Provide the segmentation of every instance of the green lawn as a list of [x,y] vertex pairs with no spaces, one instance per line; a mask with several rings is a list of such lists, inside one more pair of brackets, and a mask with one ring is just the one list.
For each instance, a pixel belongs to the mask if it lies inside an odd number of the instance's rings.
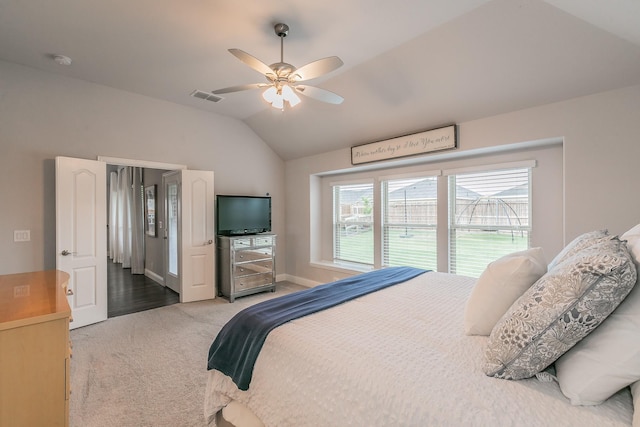
[[[526,249],[528,245],[527,234],[514,233],[514,237],[509,233],[501,234],[490,232],[476,231],[472,232],[458,232],[457,240],[451,244],[456,248],[457,262],[452,267],[453,273],[470,276],[478,277],[490,262],[506,254]],[[435,270],[437,266],[435,230],[414,229],[400,227],[390,230],[388,257],[388,264],[392,266],[401,265],[408,265]],[[373,230],[342,236],[340,244],[343,255],[350,254],[345,260],[362,263],[373,264]]]
[[[510,233],[499,234],[488,232],[462,232],[458,234],[456,245],[456,251],[458,261],[453,273],[475,277],[478,277],[484,270],[489,263],[503,256],[513,252],[524,250],[528,248],[528,234],[514,233],[513,237]],[[467,262],[472,256],[477,262]]]

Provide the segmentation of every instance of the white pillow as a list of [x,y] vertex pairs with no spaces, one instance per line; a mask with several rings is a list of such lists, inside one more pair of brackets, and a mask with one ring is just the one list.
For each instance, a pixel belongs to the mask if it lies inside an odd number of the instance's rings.
[[[556,373],[561,390],[571,401],[573,405],[595,405],[601,403],[621,389],[640,379],[640,287],[636,280],[636,285],[619,307],[595,330],[560,358],[556,363]],[[637,272],[640,272],[640,224],[621,236],[621,240],[627,240],[627,246],[636,264]]]
[[509,309],[494,327],[487,342],[483,371],[490,376],[506,379],[520,379],[530,377],[543,370],[583,339],[596,330],[625,299],[636,285],[636,268],[625,243],[616,236],[584,249],[557,265],[529,288]]
[[477,281],[466,304],[464,316],[464,329],[466,335],[483,335],[488,336],[497,322],[515,301],[541,277],[546,273],[547,267],[545,257],[540,247],[513,253],[505,256],[489,264]]
[[631,385],[631,391],[633,399],[634,412],[633,417],[633,422],[632,427],[640,427],[640,380]]

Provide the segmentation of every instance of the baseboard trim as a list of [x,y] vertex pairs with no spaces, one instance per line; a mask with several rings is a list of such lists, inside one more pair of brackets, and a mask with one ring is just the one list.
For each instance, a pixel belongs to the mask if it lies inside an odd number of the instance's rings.
[[322,282],[318,282],[299,277],[287,274],[277,275],[277,281],[285,280],[302,286],[310,288],[323,284]]
[[145,270],[145,276],[164,286],[164,278],[150,270],[146,269]]

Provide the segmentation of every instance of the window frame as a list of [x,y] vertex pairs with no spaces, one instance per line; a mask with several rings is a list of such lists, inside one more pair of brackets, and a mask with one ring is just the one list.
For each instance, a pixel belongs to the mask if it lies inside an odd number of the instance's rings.
[[[364,180],[355,180],[335,182],[330,184],[331,192],[332,220],[332,262],[339,265],[354,265],[363,267],[368,269],[375,268],[375,250],[374,245],[371,245],[371,262],[365,262],[361,260],[352,259],[348,259],[340,254],[341,241],[340,234],[344,225],[345,238],[348,234],[349,227],[356,227],[356,233],[362,228],[370,227],[375,240],[375,223],[374,219],[376,214],[376,188],[374,179],[366,179]],[[336,218],[342,215],[341,204],[336,206],[336,189],[343,187],[356,187],[359,186],[371,186],[371,221],[343,221]]]
[[[408,229],[417,230],[420,236],[422,229],[427,237],[430,231],[434,234],[433,242],[429,242],[428,236],[426,244],[432,243],[433,256],[430,257],[428,252],[417,255],[405,254],[405,258],[407,262],[401,265],[409,265],[421,268],[433,269],[437,269],[438,245],[437,239],[438,227],[438,206],[440,202],[438,192],[438,178],[441,174],[439,170],[420,173],[380,177],[381,221],[380,227],[381,253],[381,266],[386,267],[396,265],[391,259],[392,245],[391,230],[404,227],[407,234],[407,245],[398,245],[405,249],[410,248],[413,237],[408,234]],[[403,223],[389,221],[390,202],[389,195],[390,194],[389,187],[390,183],[398,184],[403,181],[407,182],[416,180],[415,184],[425,180],[433,180],[433,186],[435,189],[435,202],[429,210],[433,210],[433,221],[426,224],[418,222],[407,223],[407,207],[406,190],[405,188],[404,211],[405,219]],[[430,265],[428,263],[428,258],[433,258]],[[397,250],[394,246],[394,251]],[[409,186],[413,184],[406,184]]]
[[[527,161],[525,162],[513,162],[504,164],[480,166],[476,167],[447,170],[442,174],[447,178],[448,194],[448,236],[447,271],[453,274],[464,274],[478,277],[489,262],[509,253],[531,248],[532,222],[533,218],[532,185],[533,169],[537,165],[536,161]],[[514,225],[487,223],[481,224],[459,224],[457,220],[458,204],[457,192],[458,184],[458,178],[465,175],[478,174],[493,174],[492,180],[500,180],[500,175],[518,172],[522,173],[526,171],[527,194],[526,199],[526,224]],[[467,259],[458,267],[456,236],[458,232],[462,231],[466,232],[475,230],[478,235],[486,233],[496,234],[496,238],[503,232],[511,233],[513,246],[507,246],[490,250],[479,251],[484,254],[489,253],[493,254],[488,262],[483,254]],[[514,232],[526,233],[525,248],[514,242],[513,236]],[[482,196],[488,201],[502,202],[502,198],[493,198],[497,193],[490,196]],[[510,219],[510,215],[500,216],[500,220]],[[480,244],[486,245],[487,241]]]
[[[499,153],[483,159],[484,156],[429,162],[408,167],[386,168],[381,167],[350,171],[344,170],[310,175],[311,207],[311,224],[317,224],[319,228],[311,228],[310,267],[350,274],[367,271],[384,267],[383,256],[382,181],[386,179],[434,175],[438,175],[437,259],[436,271],[447,272],[449,268],[448,180],[446,175],[463,171],[497,169],[503,166],[508,168],[521,164],[537,167],[537,157],[545,161],[541,173],[530,172],[532,185],[540,186],[541,191],[530,197],[531,208],[542,199],[549,200],[549,195],[541,196],[549,191],[554,204],[552,209],[560,215],[544,228],[534,233],[533,215],[531,219],[532,232],[530,237],[540,246],[540,239],[554,249],[558,244],[562,222],[562,190],[556,191],[558,179],[562,179],[562,141],[558,140],[553,143],[537,145],[515,152]],[[333,261],[333,228],[332,219],[333,201],[332,184],[371,183],[374,182],[374,265],[365,265],[354,263]],[[432,168],[436,163],[440,165],[440,169]]]

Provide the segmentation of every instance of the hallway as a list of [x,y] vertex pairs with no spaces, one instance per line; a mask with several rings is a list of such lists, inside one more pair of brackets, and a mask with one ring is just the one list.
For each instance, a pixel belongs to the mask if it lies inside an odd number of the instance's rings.
[[109,258],[107,261],[108,277],[108,316],[109,318],[174,304],[179,302],[179,294],[166,287],[161,285],[144,275],[132,275],[130,269],[123,269],[120,264],[113,263]]

